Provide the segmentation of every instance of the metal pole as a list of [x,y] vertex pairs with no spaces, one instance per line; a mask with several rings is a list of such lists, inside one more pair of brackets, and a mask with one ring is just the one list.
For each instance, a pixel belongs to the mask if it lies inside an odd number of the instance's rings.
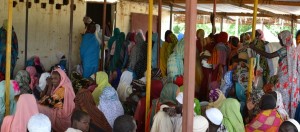
[[[253,64],[254,66],[254,58],[250,58],[249,65],[249,72],[248,85],[247,90],[248,88],[247,92],[248,90],[247,94],[247,98],[249,98],[252,91],[252,82],[254,71],[253,67],[254,68]],[[253,16],[252,27],[252,40],[256,39],[255,38],[256,28],[256,24],[257,12],[258,0],[254,0]]]
[[69,48],[68,59],[69,57],[68,62],[68,71],[69,75],[71,75],[71,71],[72,67],[71,68],[72,60],[72,48],[73,32],[73,21],[74,5],[74,0],[71,0],[70,9],[70,20],[69,35]]
[[160,48],[161,40],[160,42],[161,38],[161,27],[162,13],[162,0],[157,0],[159,1],[158,16],[158,41],[157,45],[158,43],[157,50],[157,67],[161,66],[160,65],[160,58],[159,60],[160,56]]
[[173,18],[173,5],[171,3],[170,8],[170,29],[172,32],[172,28]]
[[185,22],[185,37],[184,41],[185,41],[184,47],[185,45],[184,52],[184,89],[183,110],[183,124],[182,131],[185,132],[192,132],[193,130],[194,107],[194,102],[195,82],[195,68],[196,62],[195,58],[196,54],[196,45],[195,45],[191,43],[195,43],[196,39],[196,30],[197,10],[197,0],[186,0],[186,8],[185,17],[186,15]]
[[[148,37],[147,54],[147,63],[146,80],[146,111],[146,115],[145,117],[146,121],[145,121],[147,124],[147,116],[149,111],[150,105],[150,100],[151,84],[151,69],[152,53],[152,34],[153,18],[153,0],[149,0],[149,5],[148,22]],[[145,131],[148,131],[146,128],[145,129]]]
[[5,110],[5,114],[8,115],[10,114],[10,101],[9,103],[10,97],[10,87],[11,69],[11,51],[12,33],[12,26],[13,8],[13,0],[8,0],[8,21],[7,31],[6,52],[6,56],[5,79],[5,89],[6,87],[5,94],[5,104],[6,108]]
[[25,22],[26,20],[25,25],[25,53],[24,64],[25,62],[24,67],[26,67],[27,56],[28,44],[28,24],[29,10],[28,0],[26,0],[26,15]]
[[104,39],[106,27],[106,8],[107,4],[106,0],[104,0],[103,16],[103,20],[102,24],[103,26],[102,33],[102,37],[101,41],[102,39],[101,51],[101,55],[100,66],[100,70],[103,71],[104,69],[104,59],[105,61],[104,54],[104,50],[105,46]]

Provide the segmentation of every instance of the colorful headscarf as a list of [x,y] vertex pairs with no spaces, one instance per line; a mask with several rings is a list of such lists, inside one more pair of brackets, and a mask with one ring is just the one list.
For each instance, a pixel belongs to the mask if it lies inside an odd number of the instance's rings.
[[113,127],[114,121],[116,118],[122,115],[124,115],[124,110],[120,101],[117,93],[113,87],[107,87],[105,88],[104,88],[102,93],[100,97],[100,102],[98,107],[100,111],[102,111],[105,116],[111,127]]
[[255,30],[259,33],[258,39],[265,41],[264,34],[262,30],[260,29]]
[[38,78],[36,76],[37,73],[35,67],[31,66],[27,67],[26,66],[26,70],[29,74],[31,79],[30,85],[29,85],[31,89],[34,89],[37,83]]
[[26,132],[27,130],[27,124],[31,116],[38,114],[39,111],[37,105],[36,101],[33,95],[31,94],[22,94],[19,98],[17,103],[15,115],[6,116],[3,121],[2,128],[1,126],[1,131],[6,132]]
[[285,110],[284,108],[282,96],[280,92],[276,91],[275,91],[277,96],[276,107],[276,108],[282,119],[283,121],[284,119],[284,121],[289,119],[289,115],[288,114]]
[[184,40],[182,40],[175,46],[174,51],[169,57],[168,61],[167,66],[168,79],[171,81],[173,81],[177,75],[183,75],[184,73],[183,67],[184,67],[183,61],[184,57]]
[[151,83],[151,94],[150,92],[151,96],[150,94],[151,100],[159,98],[162,90],[163,88],[163,83],[159,80],[152,80]]
[[222,111],[223,116],[223,120],[222,122],[223,124],[229,132],[244,132],[245,130],[242,116],[240,112],[240,104],[237,100],[232,98],[227,98],[229,99],[224,100],[220,108],[221,113]]
[[207,107],[208,108],[220,108],[222,104],[226,99],[226,98],[222,92],[223,91],[221,91],[218,89],[215,89],[211,90],[211,91],[209,96],[211,101],[210,102]]
[[94,100],[97,106],[99,103],[99,97],[102,93],[103,89],[106,87],[111,86],[108,81],[108,75],[104,72],[97,72],[96,75],[96,82],[98,86],[95,89],[92,93]]
[[233,85],[233,71],[229,71],[225,73],[224,78],[224,83],[221,87],[221,91],[223,92],[226,97],[227,97],[229,92],[231,89]]
[[221,42],[225,44],[228,42],[228,34],[225,32],[220,32],[220,33],[217,38],[217,41],[218,43]]
[[158,68],[153,68],[151,71],[151,78],[154,79],[158,79],[162,78],[162,74],[160,69]]
[[125,102],[126,100],[132,92],[131,81],[132,83],[133,77],[133,73],[128,71],[124,71],[121,76],[119,86],[118,84],[117,90],[120,100]]
[[112,128],[106,119],[106,118],[102,112],[98,109],[91,94],[88,90],[84,89],[81,89],[76,95],[75,100],[74,98],[75,106],[76,106],[75,109],[79,110],[83,110],[87,112],[90,115],[91,119],[91,123],[104,130],[105,131],[112,131]]
[[17,74],[15,78],[15,79],[18,83],[20,88],[21,94],[27,93],[31,93],[32,91],[29,85],[30,83],[30,76],[28,72],[24,70],[19,70],[21,71],[17,72]]
[[[18,85],[16,81],[12,80],[11,79],[9,94],[9,101],[10,105],[9,110],[10,108],[9,114],[13,115],[15,113],[16,107],[16,103],[14,98],[15,96],[20,94],[19,86]],[[3,119],[5,116],[5,112],[6,108],[5,101],[6,101],[5,94],[6,89],[5,86],[5,80],[0,82],[0,101],[1,99],[0,104],[0,124],[2,124]]]
[[47,84],[47,78],[51,76],[50,73],[46,72],[42,74],[39,80],[39,84],[38,84],[40,92],[41,90],[42,92],[45,88]]
[[247,132],[256,131],[276,132],[278,131],[280,126],[283,121],[278,113],[275,109],[271,109],[269,110],[265,110],[259,113],[245,128]]
[[164,104],[167,103],[171,103],[175,105],[177,104],[176,97],[176,93],[178,89],[178,86],[172,83],[169,83],[165,85],[161,92],[160,99],[159,98],[160,103]]

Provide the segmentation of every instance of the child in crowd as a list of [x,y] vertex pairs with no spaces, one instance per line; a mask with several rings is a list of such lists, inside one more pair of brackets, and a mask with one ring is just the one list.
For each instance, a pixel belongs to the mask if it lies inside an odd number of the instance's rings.
[[71,119],[71,128],[68,128],[66,132],[87,132],[89,131],[90,117],[86,112],[78,110],[77,110],[73,112]]

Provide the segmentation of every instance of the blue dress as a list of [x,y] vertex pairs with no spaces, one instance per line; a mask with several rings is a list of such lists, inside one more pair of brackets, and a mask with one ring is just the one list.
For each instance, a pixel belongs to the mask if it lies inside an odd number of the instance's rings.
[[82,61],[83,71],[83,77],[86,78],[90,77],[91,75],[96,73],[98,70],[99,62],[99,58],[100,46],[98,40],[97,40],[95,35],[91,33],[88,33],[83,36],[82,41],[80,48],[80,56]]

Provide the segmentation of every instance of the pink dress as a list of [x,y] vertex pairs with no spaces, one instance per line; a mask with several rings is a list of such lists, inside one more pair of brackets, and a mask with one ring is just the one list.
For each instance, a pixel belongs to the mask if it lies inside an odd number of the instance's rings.
[[61,109],[55,108],[51,108],[47,106],[44,106],[39,104],[38,106],[39,112],[44,114],[48,116],[51,122],[52,126],[52,127],[55,131],[62,132],[67,130],[71,125],[71,117],[74,107],[75,109],[75,105],[74,101],[75,95],[71,82],[64,71],[60,69],[56,69],[55,71],[59,72],[59,73],[61,77],[61,81],[58,87],[53,91],[52,90],[52,94],[61,87],[65,87],[64,96],[63,108]]

